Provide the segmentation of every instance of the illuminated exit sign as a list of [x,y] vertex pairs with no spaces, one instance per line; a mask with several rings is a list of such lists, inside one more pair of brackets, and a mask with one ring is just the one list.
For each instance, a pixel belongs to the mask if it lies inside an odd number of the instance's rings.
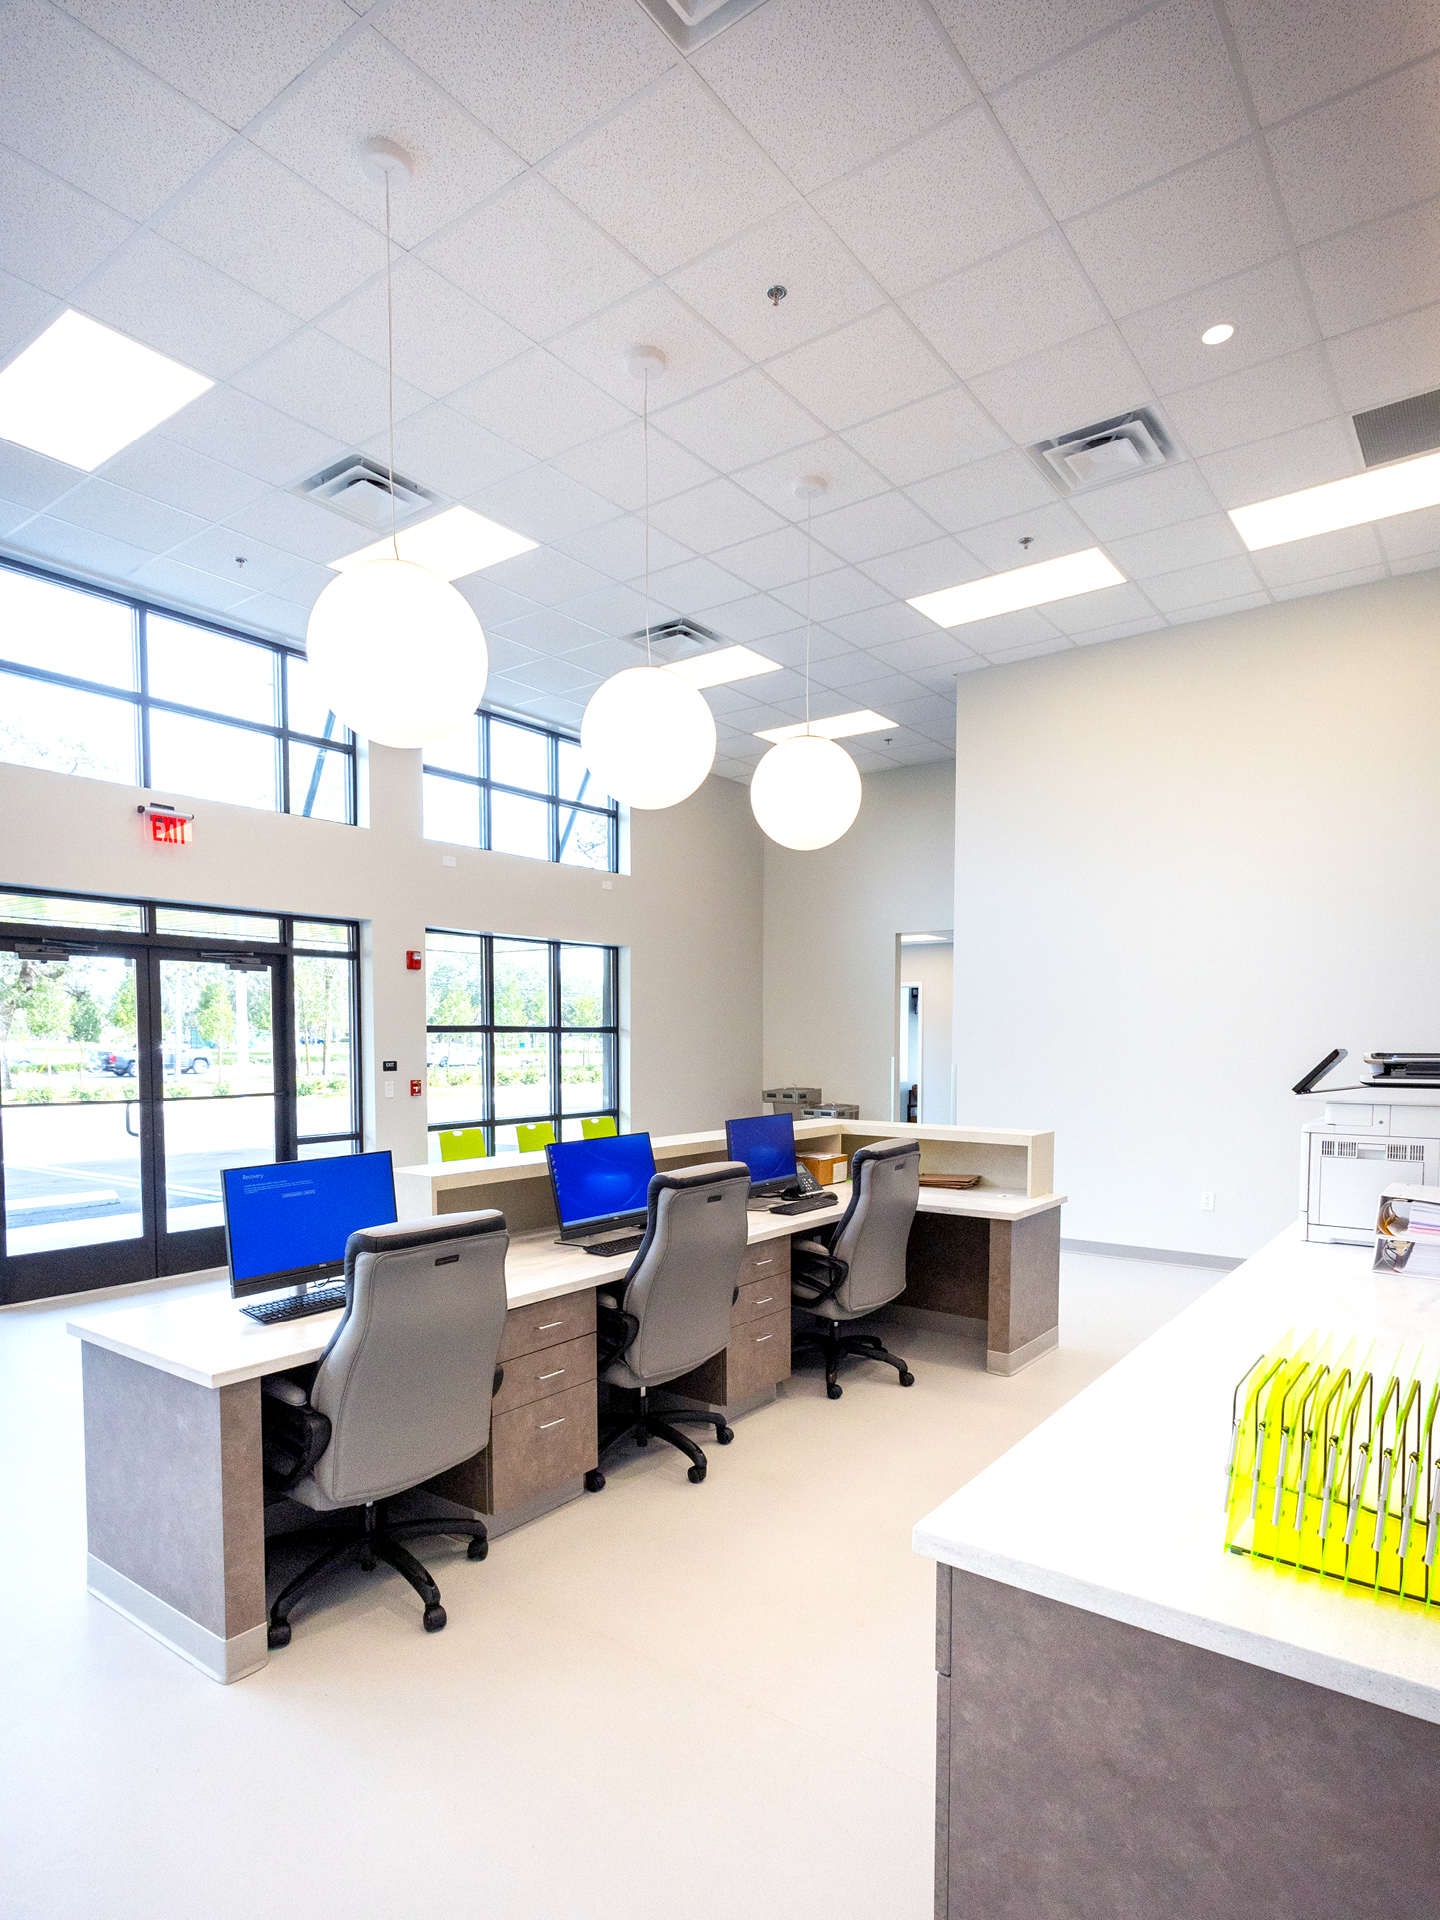
[[192,837],[194,816],[181,814],[177,809],[157,803],[148,806],[142,805],[136,809],[141,815],[148,815],[152,842],[159,845],[178,846],[190,844]]

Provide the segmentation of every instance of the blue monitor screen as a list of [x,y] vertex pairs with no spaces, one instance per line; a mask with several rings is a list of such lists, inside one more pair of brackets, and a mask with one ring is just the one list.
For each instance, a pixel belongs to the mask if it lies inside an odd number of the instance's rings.
[[752,1185],[774,1182],[794,1182],[797,1177],[793,1116],[787,1113],[726,1121],[727,1153],[730,1159],[743,1162],[749,1168]]
[[649,1133],[645,1132],[549,1145],[546,1150],[558,1216],[563,1231],[646,1211],[649,1181],[656,1171]]
[[319,1270],[339,1271],[343,1266],[346,1242],[354,1230],[396,1221],[396,1209],[391,1154],[386,1151],[223,1170],[222,1178],[232,1294],[254,1293],[320,1276]]

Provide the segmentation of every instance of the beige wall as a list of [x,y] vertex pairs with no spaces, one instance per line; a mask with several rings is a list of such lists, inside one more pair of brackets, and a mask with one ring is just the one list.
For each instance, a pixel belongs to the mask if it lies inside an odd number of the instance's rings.
[[[426,925],[617,944],[628,951],[628,1070],[625,1094],[632,1125],[661,1133],[714,1124],[751,1108],[760,1073],[761,840],[743,787],[714,777],[677,809],[631,817],[629,873],[614,876],[426,842],[420,834],[420,755],[376,747],[369,756],[369,827],[352,828],[201,801],[184,801],[196,814],[195,841],[187,849],[157,848],[145,838],[135,788],[0,765],[0,816],[6,823],[0,883],[350,918],[365,922],[365,1045],[369,1143],[393,1149],[398,1165],[425,1159],[425,1101],[406,1097],[410,1077],[424,1075],[424,974],[406,972],[405,951],[423,946]],[[398,1060],[396,1099],[376,1101],[375,1060]]]
[[[1053,1126],[1070,1238],[1245,1256],[1296,1216],[1301,1121],[1317,1113],[1287,1089],[1335,1044],[1351,1050],[1340,1079],[1353,1079],[1366,1051],[1440,1047],[1440,882],[1436,859],[1440,766],[1428,723],[1440,705],[1440,573],[1359,587],[965,677],[959,681],[955,989],[960,1108],[999,1125]],[[1202,1190],[1216,1194],[1215,1212],[1200,1210]]]

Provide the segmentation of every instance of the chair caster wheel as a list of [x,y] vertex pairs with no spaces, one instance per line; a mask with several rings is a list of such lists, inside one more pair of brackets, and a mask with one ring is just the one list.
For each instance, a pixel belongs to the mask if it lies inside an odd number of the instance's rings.
[[899,1384],[903,1387],[908,1387],[914,1384],[915,1376],[907,1369],[899,1373]]
[[732,1428],[727,1425],[717,1431],[717,1442],[722,1445],[728,1445],[733,1441],[734,1433]]
[[488,1538],[472,1538],[467,1551],[467,1558],[473,1561],[482,1561],[488,1556],[489,1546]]
[[584,1485],[586,1492],[597,1493],[606,1486],[606,1478],[603,1472],[598,1469],[594,1469],[586,1472],[584,1476]]
[[267,1644],[270,1650],[274,1650],[285,1647],[290,1643],[292,1630],[288,1621],[272,1622],[267,1629]]
[[636,1432],[634,1436],[636,1447],[642,1448],[648,1445],[650,1436],[643,1429]]
[[702,1465],[692,1465],[688,1470],[687,1476],[690,1482],[696,1484],[702,1483],[706,1476],[706,1467]]
[[365,1572],[373,1572],[378,1564],[376,1556],[372,1553],[363,1553],[359,1556],[358,1563],[361,1570]]
[[447,1616],[443,1606],[437,1604],[426,1607],[423,1617],[424,1630],[431,1634],[443,1630],[447,1621]]
[[829,1398],[833,1400],[842,1396],[843,1389],[837,1382],[827,1383],[826,1391]]

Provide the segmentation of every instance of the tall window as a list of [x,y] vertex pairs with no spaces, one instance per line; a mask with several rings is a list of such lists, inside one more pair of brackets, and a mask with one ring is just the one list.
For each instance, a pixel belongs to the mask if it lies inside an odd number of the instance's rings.
[[484,1145],[472,1140],[466,1155],[517,1149],[519,1124],[549,1124],[557,1139],[580,1138],[582,1118],[608,1117],[618,1125],[616,948],[431,930],[427,935],[428,1114],[432,1159],[443,1157],[439,1134],[479,1129]]
[[0,760],[260,808],[346,822],[355,820],[355,757],[353,740],[313,688],[305,659],[278,645],[178,616],[117,595],[81,587],[8,564],[0,566]]
[[596,788],[576,742],[545,729],[481,712],[454,734],[424,749],[424,832],[425,838],[605,871],[618,870],[618,809],[614,801]]

